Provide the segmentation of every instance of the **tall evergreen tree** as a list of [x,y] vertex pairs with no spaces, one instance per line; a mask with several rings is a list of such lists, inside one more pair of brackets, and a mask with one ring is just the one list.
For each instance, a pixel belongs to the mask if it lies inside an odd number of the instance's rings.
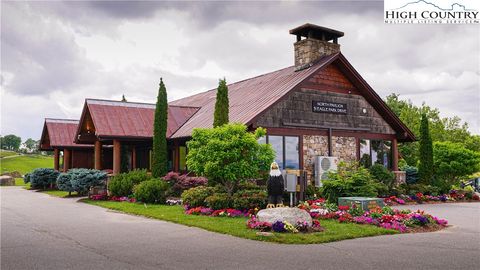
[[153,131],[154,129],[153,140],[152,167],[152,177],[160,177],[164,176],[167,172],[168,167],[167,148],[167,140],[166,136],[167,128],[168,108],[166,88],[161,77],[159,88],[156,105],[154,120],[154,124]]
[[219,85],[217,89],[214,117],[213,127],[216,127],[221,126],[228,123],[229,121],[229,108],[228,89],[225,78],[224,80],[219,80]]
[[425,184],[431,184],[433,176],[433,148],[432,141],[429,130],[429,122],[427,116],[423,112],[421,119],[420,129],[419,154],[419,161],[418,170],[420,181]]

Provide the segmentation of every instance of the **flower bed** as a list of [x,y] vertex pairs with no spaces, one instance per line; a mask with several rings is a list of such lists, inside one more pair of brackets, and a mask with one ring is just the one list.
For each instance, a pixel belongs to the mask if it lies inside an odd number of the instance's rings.
[[341,223],[348,223],[367,224],[389,229],[393,229],[403,233],[421,231],[432,231],[440,229],[448,225],[446,220],[437,218],[419,210],[414,212],[410,210],[401,210],[393,209],[387,206],[382,208],[378,207],[368,211],[364,211],[354,205],[352,207],[346,206],[340,206],[336,208],[332,205],[325,204],[323,199],[312,201],[308,201],[300,205],[299,207],[309,212],[312,218],[321,219],[334,219]]
[[320,232],[324,230],[320,225],[319,220],[313,220],[313,223],[311,227],[306,221],[299,220],[293,225],[288,222],[284,221],[277,221],[272,224],[268,222],[262,222],[257,220],[255,215],[251,215],[250,219],[247,222],[247,227],[251,229],[258,230],[263,232],[267,232],[271,231],[281,233],[297,233],[301,232],[303,233],[316,232]]
[[430,203],[451,202],[463,202],[480,201],[480,197],[476,194],[472,194],[470,198],[463,193],[456,190],[452,190],[449,194],[445,194],[437,196],[427,195],[421,193],[417,193],[413,195],[400,195],[399,197],[393,196],[388,197],[384,199],[385,204],[392,206],[393,205],[416,204]]

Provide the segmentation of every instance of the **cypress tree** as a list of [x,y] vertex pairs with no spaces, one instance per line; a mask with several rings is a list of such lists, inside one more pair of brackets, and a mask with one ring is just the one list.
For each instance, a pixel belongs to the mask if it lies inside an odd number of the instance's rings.
[[154,124],[153,131],[154,129],[153,140],[152,165],[152,177],[163,177],[167,172],[168,167],[167,162],[168,162],[167,155],[167,137],[166,139],[167,125],[168,111],[167,94],[165,86],[161,77],[159,87],[154,118]]
[[224,80],[219,80],[219,85],[217,89],[216,101],[215,105],[214,118],[213,127],[216,127],[221,126],[228,123],[229,121],[229,108],[228,89],[225,78]]
[[419,158],[418,172],[420,181],[425,184],[431,184],[433,176],[433,149],[432,140],[429,131],[429,123],[426,114],[422,114],[421,123],[420,125]]

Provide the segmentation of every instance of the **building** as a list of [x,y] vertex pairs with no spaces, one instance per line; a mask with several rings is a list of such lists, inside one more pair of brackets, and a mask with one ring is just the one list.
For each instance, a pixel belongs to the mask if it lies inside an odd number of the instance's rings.
[[[312,175],[315,156],[335,156],[347,161],[357,160],[368,166],[374,163],[380,163],[394,171],[398,171],[398,142],[407,142],[416,140],[413,133],[405,126],[353,67],[341,52],[338,41],[345,33],[311,24],[306,24],[289,31],[297,37],[294,46],[294,65],[286,68],[228,85],[230,108],[230,122],[244,123],[251,131],[257,127],[267,128],[267,136],[261,140],[272,145],[277,154],[276,161],[284,169],[303,169]],[[113,173],[119,173],[122,153],[128,156],[129,168],[149,168],[153,129],[154,104],[149,104],[87,99],[82,114],[75,136],[75,144],[94,144],[95,168],[101,169],[105,167],[102,163],[102,145],[113,145]],[[187,150],[186,143],[190,138],[194,128],[211,128],[213,123],[216,88],[205,92],[170,102],[168,113],[168,122],[169,168],[176,171],[188,171],[185,161]]]
[[93,168],[93,145],[83,145],[75,144],[73,140],[78,126],[78,120],[64,119],[55,119],[47,118],[45,120],[39,146],[40,150],[45,151],[53,151],[54,155],[54,169],[59,170],[66,171],[71,168]]

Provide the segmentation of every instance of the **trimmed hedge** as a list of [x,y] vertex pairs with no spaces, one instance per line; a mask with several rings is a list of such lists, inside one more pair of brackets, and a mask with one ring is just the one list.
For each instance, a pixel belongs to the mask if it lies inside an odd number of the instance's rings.
[[210,208],[216,210],[224,209],[228,208],[232,208],[233,204],[232,198],[226,193],[216,193],[206,198],[205,201],[206,205]]
[[267,192],[263,190],[258,190],[243,190],[236,192],[233,196],[233,208],[240,210],[246,210],[258,208],[259,209],[265,208],[267,204]]
[[29,180],[31,184],[31,188],[36,189],[45,189],[53,186],[56,182],[56,180],[59,174],[59,172],[54,170],[55,169],[47,168],[38,168],[33,171],[29,176]]
[[207,197],[211,196],[215,193],[216,189],[213,187],[207,187],[202,186],[198,187],[192,188],[183,192],[181,196],[184,205],[188,205],[190,207],[194,207],[205,206],[206,202],[205,201]]
[[104,185],[107,177],[107,173],[98,170],[88,169],[72,169],[67,172],[71,178],[71,185],[73,189],[80,194],[83,195],[87,194],[90,188],[91,187],[100,185]]
[[67,173],[60,173],[56,180],[57,188],[60,190],[69,192],[69,196],[71,193],[72,192],[76,190],[72,187],[71,180],[71,174]]
[[112,177],[108,184],[108,189],[113,196],[122,197],[127,197],[133,194],[134,186],[142,182],[152,179],[152,177],[147,174],[147,170],[143,169],[144,170],[134,170],[127,173],[122,173]]
[[164,204],[166,200],[166,193],[169,187],[165,181],[158,179],[152,179],[150,180],[144,181],[134,187],[134,196],[136,200],[146,203],[157,203]]

